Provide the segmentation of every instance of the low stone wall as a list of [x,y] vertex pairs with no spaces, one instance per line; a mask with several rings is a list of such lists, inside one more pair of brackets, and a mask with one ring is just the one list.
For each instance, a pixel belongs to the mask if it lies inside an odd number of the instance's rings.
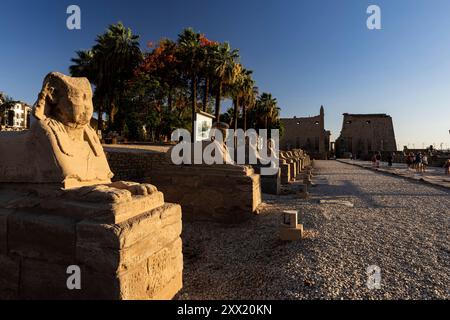
[[[112,205],[103,200],[90,202],[74,201],[72,197],[53,198],[36,196],[32,194],[19,192],[11,192],[10,188],[0,187],[0,299],[93,299],[97,300],[140,299],[171,299],[181,289],[183,264],[181,233],[181,209],[179,205],[164,203],[163,195],[159,192],[146,196],[135,196],[123,203],[116,202]],[[80,290],[70,290],[67,284],[71,273],[68,273],[68,266],[77,266],[80,271]],[[14,203],[20,203],[14,210]]]
[[183,219],[187,221],[215,221],[227,223],[236,223],[250,219],[256,211],[261,201],[261,178],[251,167],[230,165],[172,165],[165,153],[151,152],[123,149],[110,149],[105,147],[108,161],[112,170],[116,175],[114,179],[139,181],[154,184],[163,192],[167,201],[181,204],[183,211]]
[[152,167],[160,162],[166,161],[164,155],[160,153],[141,151],[140,152],[129,150],[118,150],[105,147],[105,151],[109,165],[114,174],[113,180],[118,181],[122,180],[143,182],[147,178],[152,176]]

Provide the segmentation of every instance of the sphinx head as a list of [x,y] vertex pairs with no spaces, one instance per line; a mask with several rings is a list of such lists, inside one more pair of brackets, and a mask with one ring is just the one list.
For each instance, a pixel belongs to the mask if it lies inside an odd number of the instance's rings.
[[67,76],[56,72],[47,75],[44,81],[42,89],[40,93],[34,109],[34,116],[39,120],[43,120],[46,118],[51,118],[60,122],[70,128],[78,128],[86,126],[90,121],[93,115],[92,92],[91,86],[87,78],[76,78]]

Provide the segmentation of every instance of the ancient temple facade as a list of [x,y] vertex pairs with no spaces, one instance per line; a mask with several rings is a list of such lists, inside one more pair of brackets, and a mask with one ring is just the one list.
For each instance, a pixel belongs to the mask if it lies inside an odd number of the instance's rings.
[[386,114],[354,114],[344,113],[342,130],[340,136],[336,141],[336,153],[337,157],[345,157],[351,155],[357,158],[367,158],[375,152],[397,151],[397,147],[392,118]]
[[327,159],[330,148],[330,138],[331,134],[330,131],[325,130],[325,115],[324,108],[323,105],[320,109],[320,115],[309,117],[304,117],[282,118],[281,121],[284,128],[284,134],[280,141],[280,149],[285,150],[300,149],[304,150],[314,158],[319,159]]

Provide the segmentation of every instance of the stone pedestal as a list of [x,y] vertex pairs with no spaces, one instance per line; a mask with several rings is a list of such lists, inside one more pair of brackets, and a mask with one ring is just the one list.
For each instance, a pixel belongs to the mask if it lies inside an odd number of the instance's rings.
[[[0,186],[0,299],[104,299],[108,300],[125,299],[170,299],[182,288],[182,273],[183,265],[181,233],[181,209],[179,205],[164,203],[164,196],[152,187],[142,188],[143,185],[129,184],[130,190],[104,186],[82,188],[63,191],[14,191],[8,186]],[[72,273],[67,273],[70,266],[79,267],[81,289],[70,290],[66,284]]]
[[301,240],[303,236],[303,225],[298,224],[298,211],[285,211],[283,214],[283,222],[280,228],[280,239],[284,241],[292,241]]
[[299,225],[295,228],[293,228],[285,226],[281,226],[280,229],[280,239],[284,241],[294,241],[301,240],[303,235],[303,225]]
[[290,166],[285,160],[281,160],[280,162],[281,176],[281,184],[285,185],[289,183],[290,179]]
[[[280,165],[282,166],[282,170],[281,175],[282,184],[286,184],[290,182],[291,181],[295,181],[295,179],[297,175],[297,167],[296,162],[292,159],[290,154],[286,152],[280,152]],[[288,168],[283,168],[283,166],[288,166]]]
[[261,175],[261,169],[265,167],[261,165],[253,165],[253,169],[254,169],[256,173],[260,175],[261,192],[266,194],[279,195],[281,192],[281,173],[282,169],[280,168],[279,167],[277,171],[276,169],[276,174],[270,175]]
[[275,195],[279,195],[281,192],[281,169],[278,169],[277,174],[273,175],[261,175],[261,187],[262,193],[270,194]]

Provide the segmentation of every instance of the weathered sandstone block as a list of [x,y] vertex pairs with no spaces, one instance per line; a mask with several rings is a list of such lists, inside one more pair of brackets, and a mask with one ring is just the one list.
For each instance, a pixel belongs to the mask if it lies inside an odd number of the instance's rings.
[[74,261],[75,231],[75,220],[46,214],[44,210],[22,209],[18,209],[8,217],[8,252],[23,257],[34,258],[49,261],[70,263]]
[[[181,222],[181,208],[177,205],[167,204],[161,207],[128,220],[122,223],[111,225],[105,225],[99,224],[94,221],[83,221],[77,225],[77,240],[76,255],[78,260],[83,264],[95,270],[109,270],[113,272],[120,272],[129,269],[134,265],[141,263],[180,237],[182,229]],[[102,253],[101,257],[97,256]]]
[[[21,275],[19,283],[4,280],[0,281],[0,295],[11,298],[38,299],[148,299],[171,298],[181,289],[183,261],[180,235],[182,231],[181,216],[181,209],[179,205],[165,203],[157,190],[147,195],[134,195],[128,190],[130,196],[115,200],[114,205],[103,198],[101,210],[87,218],[84,214],[78,214],[79,210],[74,210],[70,218],[68,212],[58,213],[58,207],[54,206],[52,210],[46,209],[37,200],[33,201],[33,208],[2,208],[0,214],[0,229],[3,235],[2,248],[6,255],[0,254],[3,258],[0,268],[6,269],[14,267]],[[81,267],[81,290],[72,291],[67,288],[66,281],[68,277],[66,270],[71,264]],[[138,214],[130,216],[123,213],[126,203]],[[10,258],[15,256],[23,262],[20,266]],[[89,201],[78,201],[81,208],[89,205]],[[106,290],[97,287],[101,285],[110,289]],[[72,190],[67,193],[77,192],[80,190]],[[121,213],[118,220],[116,213]],[[19,292],[16,297],[12,292]],[[66,195],[65,199],[74,197]]]

